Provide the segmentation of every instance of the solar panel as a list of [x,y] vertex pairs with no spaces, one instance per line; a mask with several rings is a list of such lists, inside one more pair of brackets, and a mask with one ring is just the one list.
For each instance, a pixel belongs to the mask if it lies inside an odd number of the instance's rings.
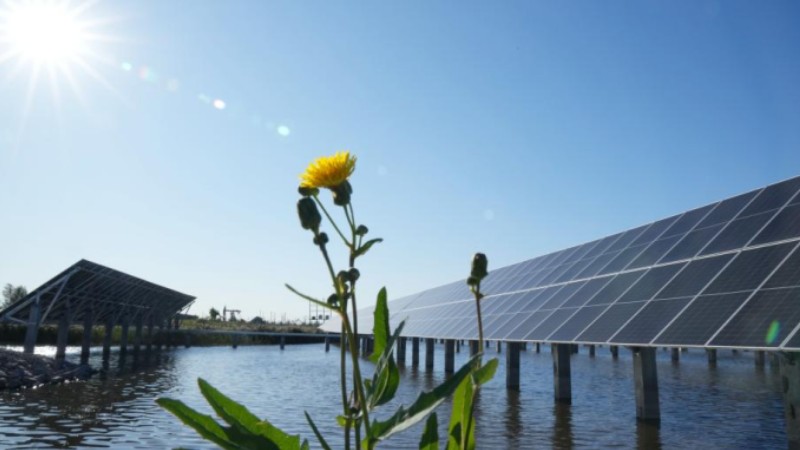
[[[800,349],[800,176],[616,234],[491,271],[481,287],[488,295],[482,302],[485,335],[493,339],[633,345],[732,347]],[[475,305],[464,281],[459,281],[390,302],[393,322],[408,318],[405,336],[476,339],[477,333]]]

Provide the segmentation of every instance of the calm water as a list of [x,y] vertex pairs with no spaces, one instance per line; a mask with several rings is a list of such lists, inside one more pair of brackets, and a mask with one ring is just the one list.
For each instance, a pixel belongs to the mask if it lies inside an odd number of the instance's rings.
[[[636,424],[630,352],[621,349],[619,360],[613,360],[607,349],[598,349],[596,358],[590,358],[584,348],[572,360],[573,405],[556,407],[552,399],[552,359],[547,347],[539,355],[529,350],[521,355],[522,385],[519,393],[505,391],[504,356],[487,349],[488,357],[500,356],[501,362],[496,378],[484,387],[478,405],[479,448],[649,448],[786,448],[778,369],[755,369],[752,353],[719,352],[717,368],[709,368],[704,353],[694,350],[683,354],[679,366],[672,365],[668,352],[658,352],[662,423],[660,429]],[[177,398],[207,413],[212,413],[197,390],[196,379],[202,377],[286,431],[313,438],[302,416],[308,409],[326,436],[340,435],[331,418],[338,413],[338,348],[326,354],[321,344],[289,346],[283,351],[273,346],[171,349],[136,360],[129,354],[123,361],[115,354],[105,370],[91,380],[12,393],[0,393],[0,448],[82,448],[101,447],[124,448],[212,448],[153,402],[160,395]],[[408,405],[420,389],[428,389],[443,379],[443,347],[437,344],[436,367],[432,374],[405,368],[398,399]],[[418,448],[419,427],[392,438],[384,448]],[[439,409],[440,425],[449,418],[449,404]],[[457,354],[457,365],[468,357],[464,351]],[[99,355],[93,355],[93,366],[102,367]],[[384,408],[383,416],[390,415],[390,408]]]

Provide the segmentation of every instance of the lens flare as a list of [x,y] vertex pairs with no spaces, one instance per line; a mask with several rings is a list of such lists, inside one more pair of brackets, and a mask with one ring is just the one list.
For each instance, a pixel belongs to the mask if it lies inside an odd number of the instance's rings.
[[767,345],[773,345],[776,341],[780,333],[781,327],[780,323],[776,320],[771,322],[768,328],[766,336],[765,341]]

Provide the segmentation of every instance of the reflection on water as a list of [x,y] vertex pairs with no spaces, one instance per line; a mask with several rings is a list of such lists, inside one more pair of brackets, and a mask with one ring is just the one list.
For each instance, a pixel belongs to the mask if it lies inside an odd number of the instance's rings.
[[[15,392],[0,392],[0,448],[174,448],[213,448],[153,403],[161,395],[177,398],[206,413],[212,413],[195,385],[198,376],[206,379],[232,397],[244,402],[255,414],[267,418],[289,432],[311,437],[302,413],[308,410],[324,434],[335,437],[330,444],[341,448],[339,429],[333,418],[338,412],[338,350],[325,353],[323,344],[287,346],[284,352],[277,347],[226,347],[178,349],[122,355],[114,352],[104,365],[100,352],[93,352],[90,363],[102,371],[88,381]],[[779,378],[775,367],[756,367],[751,353],[719,352],[716,368],[710,368],[704,351],[682,352],[680,362],[673,365],[669,352],[657,352],[662,419],[661,427],[636,423],[630,353],[620,350],[619,359],[613,360],[607,349],[598,349],[596,358],[581,353],[572,357],[572,405],[553,404],[552,361],[548,351],[521,354],[521,391],[506,391],[503,357],[495,379],[485,385],[476,402],[477,432],[481,448],[640,448],[782,448],[786,446]],[[403,380],[396,401],[375,415],[385,419],[399,403],[409,404],[422,389],[429,390],[444,379],[442,346],[438,344],[434,372],[408,366],[401,368]],[[392,439],[387,448],[417,448],[422,423]],[[446,403],[439,411],[440,436],[445,437],[450,407]],[[467,362],[468,352],[456,353],[457,365]],[[77,361],[79,349],[70,349],[68,359]],[[486,352],[488,357],[500,356],[493,349]]]

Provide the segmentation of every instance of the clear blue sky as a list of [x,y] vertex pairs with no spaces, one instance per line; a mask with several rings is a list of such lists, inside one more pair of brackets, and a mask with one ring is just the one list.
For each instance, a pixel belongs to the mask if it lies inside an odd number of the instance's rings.
[[[95,35],[89,43],[96,56],[84,58],[92,74],[79,64],[66,64],[75,85],[59,70],[32,83],[32,65],[15,56],[0,65],[0,281],[34,288],[82,257],[199,297],[191,312],[205,314],[211,306],[241,308],[246,317],[285,313],[293,318],[307,315],[307,305],[285,290],[285,281],[324,299],[330,291],[323,263],[307,232],[300,229],[295,211],[297,176],[314,157],[347,148],[360,158],[352,183],[357,217],[386,241],[362,259],[362,304],[370,303],[383,284],[394,298],[465,277],[473,251],[485,251],[495,268],[619,231],[800,173],[800,4],[791,1],[447,2],[320,2],[300,1],[201,2],[185,1],[102,1],[77,16]],[[225,101],[225,109],[214,108],[214,99]]]

